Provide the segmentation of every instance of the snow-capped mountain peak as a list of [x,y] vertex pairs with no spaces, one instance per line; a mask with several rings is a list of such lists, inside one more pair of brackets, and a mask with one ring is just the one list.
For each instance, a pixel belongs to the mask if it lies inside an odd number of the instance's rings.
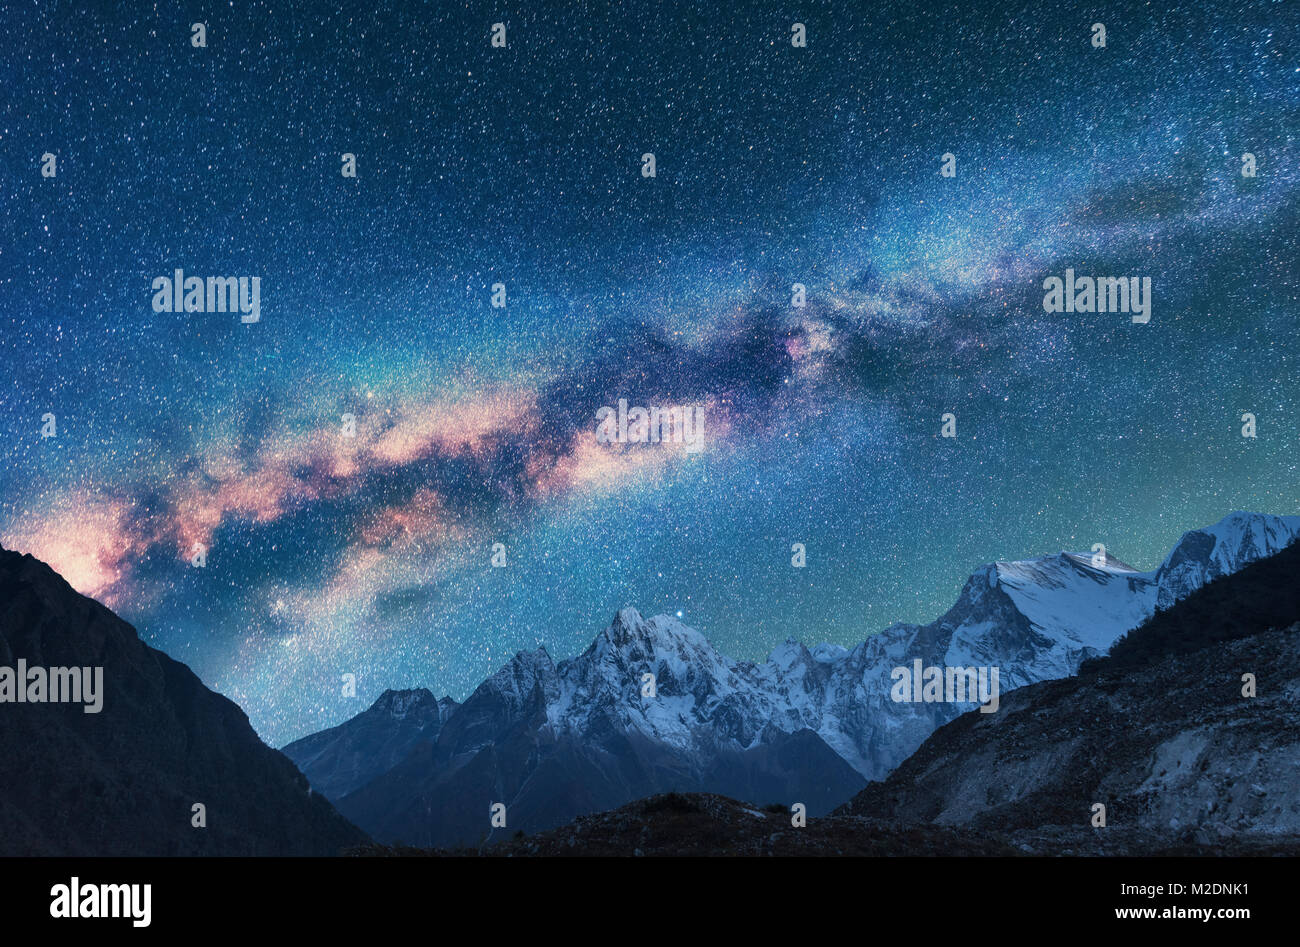
[[[739,664],[721,655],[703,635],[667,614],[645,619],[634,608],[622,608],[584,653],[558,663],[556,698],[547,704],[547,721],[556,733],[582,733],[599,726],[634,731],[679,748],[692,747],[718,707],[740,701],[751,711],[762,696],[754,684],[752,666]],[[744,740],[752,740],[754,734],[745,734]]]
[[[647,619],[633,607],[621,607],[584,652],[556,663],[544,648],[520,652],[474,691],[440,728],[433,719],[417,734],[409,725],[426,696],[388,696],[387,726],[404,725],[401,742],[439,730],[432,755],[423,747],[411,751],[418,772],[434,766],[430,786],[445,778],[464,789],[466,805],[479,806],[482,779],[496,786],[504,771],[530,806],[573,792],[626,801],[650,787],[698,786],[712,791],[739,784],[727,780],[771,777],[764,792],[786,793],[777,786],[797,785],[810,794],[886,776],[939,727],[974,707],[974,703],[893,701],[893,669],[919,660],[926,667],[998,667],[1002,693],[1029,683],[1072,675],[1084,659],[1101,654],[1160,607],[1189,595],[1205,583],[1282,549],[1300,534],[1300,518],[1233,513],[1211,527],[1186,533],[1157,570],[1140,572],[1109,553],[1067,552],[984,565],[969,577],[952,608],[928,625],[894,624],[849,649],[826,643],[811,649],[793,637],[776,646],[762,664],[734,660],[719,652],[705,636],[666,614]],[[356,741],[339,739],[335,757],[344,783],[375,768],[351,757]],[[364,804],[377,817],[392,810],[390,800],[425,790],[393,784]],[[426,801],[410,811],[433,812]],[[359,716],[368,728],[380,718]],[[843,770],[828,782],[825,773]]]
[[1229,514],[1213,525],[1185,533],[1155,573],[1158,584],[1157,607],[1164,609],[1202,585],[1283,547],[1300,535],[1300,516],[1276,516],[1238,511]]
[[[667,614],[645,619],[634,607],[623,607],[584,653],[554,665],[553,688],[547,690],[546,719],[555,732],[580,733],[611,725],[683,748],[724,741],[741,748],[753,745],[770,726],[785,734],[810,728],[865,777],[878,778],[890,771],[939,725],[969,708],[971,704],[897,704],[890,698],[891,670],[919,658],[928,666],[997,666],[1002,690],[1072,674],[1083,660],[1104,653],[1114,641],[1152,614],[1161,595],[1183,597],[1208,580],[1282,548],[1300,532],[1300,518],[1235,513],[1214,526],[1187,534],[1159,570],[1142,573],[1108,552],[1061,552],[1028,559],[990,563],[973,572],[953,608],[929,625],[895,624],[850,650],[825,643],[812,650],[792,636],[774,648],[762,665],[735,661],[718,652],[706,637]],[[646,673],[654,676],[652,699],[645,697]]]
[[543,645],[532,651],[520,651],[504,666],[481,684],[466,702],[489,695],[506,702],[515,709],[521,707],[539,686],[544,692],[553,684],[556,674],[556,665]]
[[603,642],[620,651],[635,649],[642,651],[679,651],[683,648],[708,649],[712,647],[704,636],[669,615],[659,615],[647,620],[634,608],[625,606],[617,612],[613,620],[599,635],[592,646],[599,648]]
[[788,672],[797,665],[805,665],[814,660],[813,655],[806,646],[791,636],[771,650],[766,662],[784,672]]

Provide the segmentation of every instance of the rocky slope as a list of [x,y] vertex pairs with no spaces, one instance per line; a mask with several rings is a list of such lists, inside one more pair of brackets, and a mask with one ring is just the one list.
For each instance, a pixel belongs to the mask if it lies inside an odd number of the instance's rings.
[[855,816],[811,818],[804,827],[793,828],[789,808],[778,804],[759,808],[720,795],[666,793],[631,803],[614,810],[581,817],[561,828],[533,835],[486,839],[482,846],[436,851],[406,846],[363,846],[349,853],[362,856],[484,856],[507,857],[552,856],[761,856],[1004,855],[1021,854],[1004,843],[973,832],[935,826],[900,826]]
[[[777,805],[759,807],[714,794],[670,793],[639,800],[609,811],[580,817],[565,826],[534,834],[498,832],[475,846],[435,849],[398,845],[365,845],[345,853],[361,857],[666,857],[809,856],[909,857],[1024,856],[1028,854],[1072,854],[1074,849],[1062,846],[1062,839],[1038,837],[1040,849],[980,829],[919,823],[901,824],[889,820],[839,813],[809,819],[803,827],[793,827],[788,807]],[[1163,837],[1157,845],[1125,846],[1116,841],[1107,848],[1108,853],[1137,855],[1292,856],[1300,853],[1300,846],[1294,840],[1227,838],[1208,846]],[[1078,845],[1067,837],[1065,845]]]
[[[31,666],[103,666],[103,705],[99,713],[85,713],[81,703],[0,703],[0,855],[324,855],[366,841],[366,835],[342,818],[283,755],[261,743],[237,705],[207,689],[187,667],[141,642],[133,629],[101,605],[78,594],[49,567],[31,557],[0,549],[0,666],[14,669],[21,658]],[[206,828],[191,826],[193,803],[206,805]]]
[[[1300,632],[1300,544],[1210,584],[1150,620],[1116,646],[1114,655],[1087,663],[1076,678],[1029,685],[1007,696],[995,715],[967,714],[939,730],[886,780],[869,786],[840,813],[889,819],[904,824],[936,824],[992,833],[1030,851],[1133,853],[1178,846],[1271,845],[1300,849]],[[1092,826],[1092,806],[1106,805],[1106,827]],[[1244,674],[1255,675],[1256,697],[1243,696]]]

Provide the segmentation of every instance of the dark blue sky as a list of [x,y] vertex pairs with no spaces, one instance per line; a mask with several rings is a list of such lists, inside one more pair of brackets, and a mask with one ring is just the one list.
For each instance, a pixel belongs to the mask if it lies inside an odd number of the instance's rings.
[[[419,685],[460,698],[516,650],[543,644],[557,657],[580,651],[620,605],[682,614],[730,655],[758,659],[785,636],[850,644],[896,620],[926,621],[941,613],[979,563],[1102,543],[1136,567],[1153,567],[1181,533],[1237,509],[1296,513],[1300,103],[1295,4],[859,4],[431,5],[187,4],[180,13],[134,5],[16,4],[0,27],[0,432],[0,542],[43,557],[245,708],[261,734],[276,744],[349,716],[384,688]],[[595,412],[624,398],[638,405],[700,404],[706,411],[707,449],[596,445]],[[231,313],[154,313],[151,282],[179,267],[188,275],[261,277],[261,321],[247,326]],[[1113,313],[1045,313],[1042,282],[1065,272],[1152,278],[1151,322]],[[361,700],[340,698],[340,674],[357,673]],[[195,541],[211,547],[206,569],[187,563]],[[957,414],[958,438],[939,438],[941,414]],[[807,24],[808,48],[790,46],[791,23]],[[808,568],[790,567],[793,542],[807,544]],[[1240,437],[1246,411],[1258,415],[1259,438]],[[490,47],[492,23],[507,24],[507,48]],[[357,178],[340,175],[341,153],[357,155]],[[488,305],[495,282],[507,284],[506,309]],[[957,156],[957,178],[939,176],[943,153]],[[506,544],[507,567],[490,567],[492,543]],[[1240,176],[1244,152],[1257,155],[1258,177]],[[57,415],[57,437],[39,437],[44,413]],[[196,21],[207,23],[207,48],[189,44]],[[41,177],[43,153],[57,154],[57,177]],[[641,177],[642,153],[656,154],[657,177]],[[1105,49],[1089,44],[1094,21],[1107,26]],[[790,306],[794,282],[807,285],[807,307]],[[357,416],[357,437],[340,436],[342,414]]]

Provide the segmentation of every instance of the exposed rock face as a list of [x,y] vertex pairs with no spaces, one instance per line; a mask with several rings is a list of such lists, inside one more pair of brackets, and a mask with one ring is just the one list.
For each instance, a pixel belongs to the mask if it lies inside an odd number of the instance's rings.
[[[239,706],[207,689],[187,667],[141,642],[133,629],[103,606],[78,594],[47,566],[31,557],[0,549],[0,666],[15,667],[21,658],[30,666],[103,667],[103,706],[99,713],[85,713],[80,703],[0,703],[0,855],[330,855],[366,840],[365,834],[342,818],[324,797],[310,791],[306,780],[286,757],[260,742]],[[206,828],[191,826],[193,804],[206,806]]]
[[1286,547],[1300,535],[1300,517],[1278,517],[1255,513],[1236,512],[1213,526],[1186,533],[1156,572],[1157,608],[1168,609],[1197,589],[1220,577],[1233,574],[1252,562],[1273,554]]
[[[930,823],[992,832],[1033,851],[1139,852],[1185,845],[1197,847],[1271,843],[1300,846],[1300,626],[1300,545],[1205,587],[1129,635],[1109,657],[1086,664],[1078,677],[1030,685],[1008,695],[995,715],[967,714],[939,730],[885,781],[870,785],[841,812],[911,823]],[[1092,827],[1093,805],[1105,805],[1106,828]],[[1244,674],[1255,675],[1256,697],[1243,696]]]
[[[845,810],[858,815],[994,830],[1004,837],[1036,833],[1040,827],[1078,828],[1081,835],[1183,837],[1206,844],[1234,835],[1300,835],[1300,627],[1293,627],[1174,658],[1120,678],[1102,675],[1033,685],[1009,695],[997,715],[966,715],[938,732],[885,782],[871,784]],[[1241,676],[1249,670],[1259,676],[1260,696],[1243,698]],[[1107,828],[1092,830],[1090,822],[1094,803],[1106,805]]]

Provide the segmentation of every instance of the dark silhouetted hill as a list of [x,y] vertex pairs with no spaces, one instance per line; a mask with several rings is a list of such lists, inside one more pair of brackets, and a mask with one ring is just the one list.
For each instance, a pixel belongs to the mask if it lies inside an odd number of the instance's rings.
[[[85,713],[80,703],[0,703],[0,855],[114,856],[157,855],[328,855],[367,841],[367,836],[337,813],[285,756],[261,742],[239,706],[206,688],[187,667],[141,642],[134,629],[97,602],[78,594],[50,568],[32,557],[0,549],[0,666],[14,667],[19,657],[36,666],[103,666],[103,707],[99,713]],[[191,826],[193,804],[206,805],[206,828]]]

